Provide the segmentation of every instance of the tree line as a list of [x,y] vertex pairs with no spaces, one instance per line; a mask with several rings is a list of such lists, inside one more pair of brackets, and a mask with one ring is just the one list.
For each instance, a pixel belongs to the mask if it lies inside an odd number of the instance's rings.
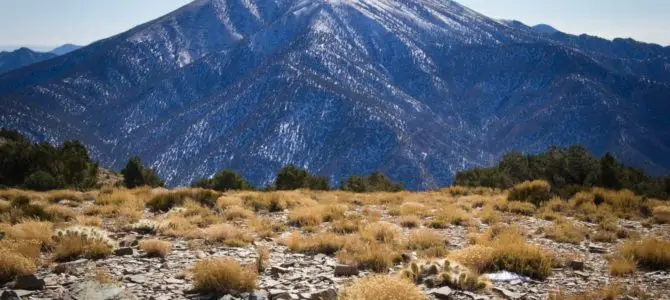
[[454,184],[465,186],[481,186],[506,189],[525,181],[541,179],[550,183],[555,193],[564,196],[570,196],[579,191],[593,187],[603,187],[617,190],[622,189],[629,189],[641,195],[665,199],[670,198],[670,175],[655,177],[648,174],[642,169],[628,166],[620,162],[610,153],[606,153],[601,157],[597,157],[580,144],[567,147],[549,147],[546,151],[536,154],[524,154],[520,152],[511,152],[505,155],[498,164],[492,167],[474,168],[456,173]]

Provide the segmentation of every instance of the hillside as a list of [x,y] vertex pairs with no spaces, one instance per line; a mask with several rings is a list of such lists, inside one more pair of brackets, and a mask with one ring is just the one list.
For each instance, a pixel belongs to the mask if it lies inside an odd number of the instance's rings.
[[0,52],[0,74],[4,73],[27,66],[33,64],[56,57],[57,54],[36,52],[31,50],[27,48],[21,48],[11,52],[4,51]]
[[290,163],[309,168],[315,174],[329,176],[334,183],[351,174],[366,174],[377,168],[410,188],[432,188],[450,183],[457,171],[475,166],[490,165],[510,149],[536,153],[551,145],[583,144],[598,155],[608,151],[621,160],[657,174],[670,170],[670,104],[670,49],[626,40],[609,41],[591,37],[539,33],[531,28],[494,20],[451,1],[423,0],[394,1],[384,0],[328,1],[318,0],[199,0],[165,16],[53,60],[0,76],[0,126],[18,129],[35,140],[57,142],[73,138],[83,141],[105,168],[120,169],[129,156],[139,155],[172,186],[182,185],[226,167],[238,170],[254,184],[268,183],[278,168]]

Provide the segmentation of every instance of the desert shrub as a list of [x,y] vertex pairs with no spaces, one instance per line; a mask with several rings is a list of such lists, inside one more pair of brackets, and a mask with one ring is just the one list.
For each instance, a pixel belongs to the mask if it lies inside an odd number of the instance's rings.
[[0,283],[7,282],[13,280],[15,276],[33,274],[36,270],[36,265],[34,259],[32,259],[5,247],[0,243]]
[[259,247],[256,252],[256,257],[255,264],[258,272],[260,273],[264,271],[268,266],[270,262],[269,260],[270,258],[270,253],[268,248],[266,247]]
[[360,193],[371,192],[398,192],[404,190],[402,183],[394,183],[391,179],[381,172],[377,171],[373,171],[369,176],[350,176],[344,180],[341,181],[340,186],[341,190]]
[[333,254],[342,248],[345,242],[344,238],[333,233],[319,233],[308,236],[304,236],[298,232],[294,232],[289,237],[282,241],[291,251],[312,254],[321,253],[329,255]]
[[222,243],[229,246],[236,247],[242,247],[247,245],[253,241],[253,237],[246,232],[232,225],[228,224],[216,224],[218,225],[213,225],[203,230],[203,235],[207,241],[218,243]]
[[387,275],[372,275],[357,280],[351,285],[344,288],[339,294],[338,299],[343,300],[394,300],[398,299],[415,300],[422,300],[426,299],[425,295],[415,284],[408,280],[395,277],[391,277]]
[[407,239],[406,244],[406,249],[419,250],[423,250],[428,249],[434,247],[440,247],[444,248],[446,244],[446,239],[440,234],[431,230],[427,229],[420,229],[411,231]]
[[648,238],[640,241],[629,241],[623,244],[619,248],[619,252],[622,257],[637,261],[640,266],[653,270],[663,270],[670,267],[670,241],[653,238]]
[[358,232],[360,229],[362,221],[362,217],[359,215],[352,216],[348,216],[347,218],[343,218],[332,222],[331,230],[336,233],[341,234],[346,234]]
[[259,237],[264,238],[273,237],[280,233],[284,231],[285,228],[284,223],[273,223],[272,218],[253,218],[248,221],[249,227],[253,229]]
[[603,231],[598,231],[592,236],[591,240],[595,242],[608,243],[615,243],[617,240],[617,235],[615,232]]
[[658,206],[653,208],[653,210],[652,215],[655,221],[660,224],[666,224],[670,223],[670,206]]
[[536,180],[532,181],[527,181],[516,185],[509,190],[508,197],[508,201],[523,201],[532,203],[537,206],[541,205],[544,202],[548,201],[552,198],[551,193],[551,187],[549,183],[545,181],[541,180]]
[[25,178],[24,187],[31,190],[40,191],[46,191],[55,189],[59,187],[57,180],[50,174],[44,171],[39,171],[35,172]]
[[165,241],[152,239],[148,240],[144,240],[140,241],[139,245],[139,249],[143,250],[149,257],[166,257],[170,251],[172,247],[172,243]]
[[288,216],[288,223],[293,226],[300,227],[313,227],[318,225],[322,223],[323,219],[323,211],[321,207],[315,206],[313,207],[299,207],[291,210]]
[[401,228],[394,224],[386,222],[381,221],[379,222],[371,223],[366,225],[361,231],[361,235],[366,238],[370,240],[375,240],[382,243],[391,244],[395,244],[399,242],[401,234]]
[[551,239],[557,242],[564,243],[579,244],[585,239],[586,231],[584,228],[577,226],[570,221],[566,219],[557,219],[549,228],[545,229],[546,236]]
[[257,286],[257,273],[249,266],[242,266],[237,261],[232,258],[213,258],[199,261],[194,265],[191,271],[193,275],[193,284],[196,289],[203,291],[207,291],[216,292],[220,294],[234,294],[253,291]]
[[52,205],[48,206],[43,210],[49,215],[48,220],[61,221],[69,221],[74,219],[77,217],[77,213],[71,208],[67,206],[55,204],[57,205]]
[[247,207],[251,207],[255,211],[259,211],[266,210],[270,212],[278,212],[283,211],[289,207],[287,201],[282,193],[278,192],[266,192],[264,193],[256,193],[248,195],[243,196],[244,203]]
[[123,176],[125,186],[129,188],[133,188],[142,186],[159,187],[164,185],[164,183],[153,169],[148,168],[143,165],[139,157],[136,156],[129,159],[125,167],[120,171]]
[[390,267],[401,260],[401,253],[393,249],[391,245],[381,243],[377,241],[359,237],[355,235],[347,238],[342,249],[337,254],[337,259],[342,263],[356,266],[360,269],[368,269],[374,272],[383,273],[388,272]]
[[194,181],[191,185],[192,187],[196,187],[215,190],[219,191],[240,190],[253,190],[254,186],[238,173],[231,169],[224,169],[217,173],[211,178],[204,178]]
[[404,216],[407,215],[424,215],[426,212],[427,208],[423,204],[415,202],[406,202],[401,205],[399,209],[399,213]]
[[635,273],[636,269],[636,262],[631,259],[627,258],[615,258],[609,262],[609,271],[611,275],[616,276],[622,276]]
[[400,222],[401,226],[408,228],[414,228],[419,226],[421,222],[421,220],[418,216],[412,215],[406,215],[401,217]]
[[329,190],[329,181],[327,177],[313,175],[308,170],[299,168],[292,164],[289,164],[278,171],[275,181],[275,188],[278,190],[294,190],[302,188],[307,188],[313,190]]
[[198,189],[182,189],[159,194],[155,196],[146,203],[146,206],[155,212],[160,211],[166,212],[176,206],[180,206],[184,205],[185,200],[190,198],[199,203],[208,207],[213,207],[216,203],[218,196],[216,192],[210,190]]
[[230,206],[225,209],[223,213],[224,220],[225,219],[229,221],[243,219],[247,219],[253,216],[253,212],[245,208],[238,206],[233,205],[235,206]]
[[476,245],[450,252],[448,256],[450,259],[455,261],[463,265],[476,271],[477,272],[481,272],[487,269],[493,260],[493,255],[495,248],[491,246]]
[[462,209],[454,206],[449,206],[438,210],[430,221],[426,225],[430,227],[439,229],[442,228],[446,228],[449,224],[458,226],[462,226],[470,224],[472,220],[469,214]]
[[52,255],[53,259],[57,261],[68,261],[83,257],[91,259],[100,259],[110,255],[114,246],[114,242],[108,238],[106,233],[100,229],[92,227],[71,227],[57,230],[53,237],[55,244]]
[[535,213],[536,209],[536,207],[533,203],[517,201],[509,201],[507,204],[507,210],[512,213],[522,215],[531,216]]
[[53,224],[50,222],[30,220],[24,220],[23,222],[16,224],[12,226],[6,230],[6,238],[16,240],[31,240],[38,241],[42,245],[46,245],[50,244],[52,240],[51,235],[52,237]]

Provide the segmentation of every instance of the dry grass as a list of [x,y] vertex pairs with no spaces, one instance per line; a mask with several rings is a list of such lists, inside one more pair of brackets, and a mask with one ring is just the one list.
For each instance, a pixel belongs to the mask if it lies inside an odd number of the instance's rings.
[[617,285],[609,285],[607,286],[598,288],[594,290],[580,293],[572,295],[566,295],[562,293],[552,294],[549,295],[549,300],[592,300],[596,299],[601,300],[616,300],[622,293],[621,288]]
[[663,270],[670,267],[670,241],[653,238],[648,238],[640,241],[629,241],[623,244],[619,248],[619,252],[622,257],[637,261],[640,266],[653,270]]
[[454,206],[450,206],[438,210],[435,214],[432,220],[425,225],[435,228],[445,228],[449,225],[464,226],[472,224],[472,218],[466,211],[459,207]]
[[170,251],[172,247],[172,243],[165,241],[158,240],[154,239],[144,240],[140,241],[139,245],[139,249],[144,251],[149,257],[158,257],[165,258]]
[[397,225],[387,222],[381,221],[376,223],[367,224],[361,231],[361,235],[366,238],[370,240],[374,240],[382,243],[391,244],[397,244],[400,242],[401,234],[402,229]]
[[332,222],[331,226],[331,230],[336,233],[341,234],[345,234],[354,233],[359,231],[362,223],[362,217],[359,215],[350,215],[345,218],[338,220]]
[[404,216],[411,215],[416,215],[425,216],[427,212],[427,210],[426,206],[420,203],[414,202],[407,202],[400,205],[399,210],[400,215]]
[[579,244],[585,239],[586,231],[585,229],[581,227],[576,225],[572,222],[566,219],[561,218],[554,221],[553,225],[546,229],[545,230],[546,236],[551,239],[557,242],[564,243]]
[[20,275],[26,275],[34,273],[36,270],[36,266],[34,260],[31,259],[24,256],[19,253],[14,252],[8,249],[2,248],[0,245],[0,283],[2,283],[13,280],[15,276]]
[[653,208],[652,215],[655,221],[660,224],[670,224],[670,206],[658,206]]
[[82,193],[70,190],[55,190],[47,193],[46,200],[51,203],[58,203],[62,201],[67,200],[74,203],[80,203],[84,201],[83,195]]
[[637,269],[636,262],[631,259],[627,258],[616,258],[609,262],[609,271],[611,275],[616,276],[622,276],[635,273]]
[[308,236],[304,236],[298,232],[295,232],[282,241],[291,251],[312,254],[321,253],[329,255],[333,254],[342,248],[345,242],[344,238],[333,233],[319,233]]
[[269,265],[270,263],[269,258],[270,260],[270,252],[268,248],[266,247],[259,247],[256,252],[256,260],[255,264],[258,272],[259,273],[263,272]]
[[415,284],[408,280],[395,277],[391,277],[387,275],[374,275],[359,279],[349,286],[344,288],[339,294],[338,299],[343,300],[422,300],[426,299],[424,294]]
[[230,221],[251,218],[254,214],[252,211],[240,206],[234,205],[230,206],[229,206],[224,210],[223,214],[223,218],[226,220]]
[[257,286],[257,273],[251,267],[240,265],[237,261],[232,258],[213,258],[199,261],[193,267],[191,271],[193,276],[193,284],[195,288],[201,291],[216,292],[220,294],[234,294],[253,291]]
[[253,237],[248,233],[232,225],[228,224],[216,224],[218,225],[213,225],[203,230],[202,233],[203,236],[207,241],[217,243],[222,243],[229,246],[236,247],[242,247],[247,245],[253,241]]
[[516,201],[509,201],[506,207],[509,212],[516,214],[528,216],[532,216],[535,212],[536,210],[536,206],[532,203],[528,202]]
[[271,238],[276,236],[280,233],[285,231],[285,227],[283,223],[273,223],[272,218],[264,218],[261,217],[249,219],[248,224],[251,229],[261,238]]
[[349,237],[345,240],[343,248],[337,254],[338,260],[342,263],[356,266],[361,269],[369,269],[375,272],[382,273],[388,272],[390,267],[401,260],[401,253],[393,248],[393,246],[386,244],[382,244],[376,241],[354,235]]
[[52,253],[52,258],[57,261],[68,261],[83,257],[91,259],[100,259],[109,256],[112,252],[114,246],[114,242],[108,238],[105,232],[98,228],[90,227],[70,227],[70,228],[58,230],[54,235],[55,246]]
[[406,241],[406,248],[414,250],[423,250],[435,247],[444,247],[446,245],[446,241],[445,237],[438,233],[434,231],[427,229],[420,229],[418,230],[413,230],[409,235]]
[[28,220],[21,223],[14,225],[6,230],[6,235],[7,233],[7,238],[17,240],[34,240],[39,241],[43,245],[47,245],[51,243],[51,239],[52,235],[53,225],[51,222],[37,221]]

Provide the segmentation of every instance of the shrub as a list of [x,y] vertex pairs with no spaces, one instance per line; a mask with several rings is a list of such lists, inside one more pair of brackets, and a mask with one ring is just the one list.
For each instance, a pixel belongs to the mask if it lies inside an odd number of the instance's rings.
[[6,230],[7,238],[17,240],[34,240],[38,241],[42,245],[47,245],[51,243],[52,239],[51,240],[53,225],[51,222],[28,220],[21,223],[14,225]]
[[319,225],[323,220],[323,211],[321,207],[316,206],[314,207],[299,207],[293,210],[289,213],[288,220],[289,224],[293,226],[300,227],[313,227]]
[[564,219],[557,219],[553,224],[553,225],[545,230],[546,236],[551,239],[557,242],[563,243],[580,244],[585,238],[585,229],[577,226],[568,220]]
[[39,191],[46,191],[55,189],[59,187],[57,180],[50,174],[44,171],[39,171],[35,172],[30,175],[25,179],[24,184],[25,188],[32,190]]
[[442,235],[435,232],[431,230],[425,229],[421,229],[419,230],[415,230],[410,233],[407,239],[406,245],[407,249],[418,250],[423,250],[434,247],[440,247],[444,248],[446,244],[446,239]]
[[635,273],[636,269],[636,264],[633,260],[626,258],[616,258],[609,262],[609,271],[611,275],[616,276],[621,276]]
[[370,192],[398,192],[404,189],[402,184],[393,182],[392,180],[382,173],[378,171],[373,171],[369,176],[351,176],[344,180],[340,184],[340,189],[359,193]]
[[414,202],[405,202],[407,203],[403,203],[400,207],[400,215],[421,215],[425,214],[426,210],[426,208],[423,204]]
[[399,242],[400,237],[402,229],[398,226],[394,224],[386,222],[381,221],[379,222],[371,223],[365,226],[361,231],[361,235],[366,238],[370,240],[375,240],[382,243],[391,244],[395,244]]
[[351,285],[343,289],[338,297],[341,300],[394,300],[398,299],[415,300],[424,300],[426,298],[422,291],[413,283],[405,279],[391,277],[387,275],[371,275],[356,281]]
[[129,159],[125,167],[120,171],[123,176],[125,186],[129,188],[133,188],[141,186],[145,186],[158,187],[164,185],[164,181],[162,181],[155,171],[151,169],[144,166],[141,161],[142,160],[136,156]]
[[653,238],[648,238],[640,241],[629,241],[623,244],[619,248],[619,252],[623,257],[637,261],[639,265],[652,270],[663,270],[670,267],[670,241]]
[[34,260],[26,257],[9,249],[4,248],[0,245],[0,283],[7,282],[13,280],[15,276],[33,274],[36,270],[36,266]]
[[517,214],[529,216],[531,216],[535,213],[536,209],[536,206],[532,203],[517,201],[511,201],[507,203],[507,210],[512,213]]
[[419,226],[420,222],[420,218],[414,215],[405,215],[407,216],[402,216],[400,220],[400,224],[404,227],[409,228],[414,228]]
[[242,266],[235,260],[231,258],[213,258],[199,261],[192,268],[194,286],[197,290],[216,292],[220,294],[234,294],[253,291],[257,286],[257,273],[248,266]]
[[322,253],[330,256],[342,248],[345,242],[344,238],[332,233],[319,233],[309,236],[304,236],[297,232],[296,232],[283,241],[291,251],[311,254]]
[[361,225],[362,219],[359,215],[354,216],[350,216],[346,218],[340,219],[332,222],[332,231],[339,234],[345,234],[357,232],[359,231]]
[[182,189],[160,194],[155,196],[145,204],[154,212],[161,211],[166,212],[176,206],[183,206],[187,198],[192,199],[197,202],[208,207],[213,207],[216,203],[218,196],[216,192],[210,190],[196,189]]
[[670,206],[656,206],[658,207],[654,207],[652,214],[653,217],[656,222],[660,224],[666,224],[670,223]]
[[158,229],[158,224],[154,221],[146,219],[142,219],[133,224],[130,225],[129,228],[131,230],[141,234],[151,234],[155,233]]
[[376,241],[358,237],[359,236],[349,236],[346,240],[342,249],[337,254],[338,260],[342,263],[356,266],[361,269],[369,269],[375,272],[382,273],[387,273],[393,265],[401,260],[401,254],[397,251],[387,244],[382,244]]
[[150,240],[144,240],[140,241],[139,245],[139,249],[143,250],[150,257],[160,257],[165,258],[170,251],[172,247],[172,243],[164,241],[152,239]]
[[302,188],[308,188],[314,190],[328,190],[329,188],[328,177],[318,177],[311,174],[308,170],[299,168],[292,164],[289,164],[278,171],[275,181],[275,186],[277,190],[294,190]]
[[270,263],[269,258],[270,260],[270,253],[268,248],[266,247],[259,247],[256,252],[257,252],[256,260],[255,264],[258,272],[260,273],[264,271]]
[[241,219],[247,219],[253,216],[253,212],[245,208],[238,206],[235,205],[227,207],[224,211],[223,214],[224,219],[228,220],[229,221]]
[[516,185],[509,190],[508,200],[513,201],[524,201],[532,203],[538,206],[547,201],[551,200],[551,187],[549,183],[545,181],[541,180],[536,180],[534,181],[527,181]]
[[97,228],[91,227],[69,227],[71,228],[57,230],[53,238],[56,244],[52,254],[55,261],[68,261],[76,259],[82,256],[91,259],[100,259],[110,255],[114,246],[114,242],[108,238],[105,232]]
[[253,241],[253,237],[247,233],[230,224],[217,224],[219,225],[214,225],[207,228],[202,232],[204,236],[208,241],[222,243],[229,246],[236,247],[242,247],[248,244]]
[[427,223],[427,226],[438,229],[442,228],[446,228],[449,224],[458,226],[462,226],[470,224],[472,220],[469,214],[462,209],[454,206],[450,206],[438,210],[432,220]]

